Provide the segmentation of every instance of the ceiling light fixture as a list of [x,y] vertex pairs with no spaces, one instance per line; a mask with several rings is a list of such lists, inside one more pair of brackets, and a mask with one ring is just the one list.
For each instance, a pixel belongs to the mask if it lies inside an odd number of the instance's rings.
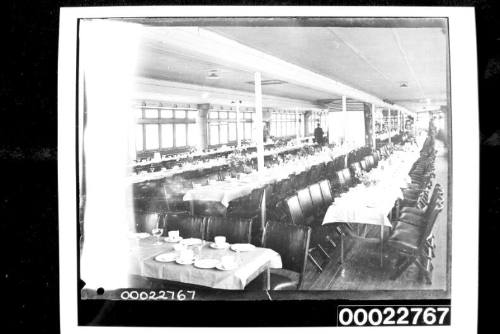
[[407,88],[408,87],[408,83],[406,82],[400,82],[400,88]]
[[210,73],[206,78],[211,80],[215,80],[220,79],[219,75],[216,73]]
[[206,78],[206,79],[215,80],[220,79],[220,77],[218,73],[218,70],[210,70],[207,75]]

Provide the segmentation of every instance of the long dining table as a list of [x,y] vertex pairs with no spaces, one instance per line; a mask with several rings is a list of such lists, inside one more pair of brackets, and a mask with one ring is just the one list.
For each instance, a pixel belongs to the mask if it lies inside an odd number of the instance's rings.
[[192,264],[179,264],[175,261],[169,262],[161,262],[155,259],[158,255],[173,252],[177,252],[174,248],[175,243],[165,242],[156,245],[156,239],[150,236],[143,239],[132,235],[130,253],[130,274],[145,277],[218,289],[235,290],[242,290],[249,283],[264,272],[264,288],[269,289],[269,281],[270,269],[282,268],[281,256],[276,252],[268,248],[256,247],[252,250],[241,252],[236,252],[229,248],[223,249],[215,249],[211,247],[209,242],[204,241],[201,248],[197,255],[198,259],[209,259],[220,260],[225,256],[232,256],[236,258],[237,268],[230,270],[223,270],[215,268],[204,269],[196,267]]
[[327,210],[322,223],[324,225],[328,224],[341,223],[371,225],[375,225],[380,227],[380,262],[383,266],[383,251],[384,227],[392,228],[390,217],[392,210],[397,199],[403,199],[403,194],[401,188],[405,188],[411,182],[408,173],[412,165],[419,155],[413,148],[407,146],[405,151],[396,150],[387,160],[380,161],[378,166],[367,173],[367,179],[373,181],[368,185],[361,183],[337,197]]
[[314,166],[331,161],[336,157],[346,153],[350,150],[346,148],[339,148],[336,150],[326,150],[310,156],[299,158],[293,158],[288,162],[270,168],[266,168],[260,172],[255,171],[248,174],[241,174],[239,178],[229,178],[223,181],[217,181],[207,185],[201,186],[188,190],[183,197],[183,201],[207,201],[220,203],[226,207],[228,207],[230,201],[250,194],[253,190],[289,177],[290,174],[297,174],[309,170]]

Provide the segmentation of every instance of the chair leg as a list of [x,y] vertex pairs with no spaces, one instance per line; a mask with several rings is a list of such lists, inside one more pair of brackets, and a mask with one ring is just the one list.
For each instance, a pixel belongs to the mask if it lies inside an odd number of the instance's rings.
[[331,259],[331,258],[327,252],[325,250],[319,243],[317,246],[322,253],[329,259]]
[[[428,270],[426,265],[425,267],[419,260],[415,261],[415,262],[419,268],[420,270],[420,271],[424,277],[426,284],[430,285],[431,283],[432,285],[431,273],[429,269]],[[432,264],[430,264],[430,269],[432,268]]]
[[308,257],[312,262],[318,269],[321,273],[323,270],[323,269],[312,255],[309,251],[308,256]]

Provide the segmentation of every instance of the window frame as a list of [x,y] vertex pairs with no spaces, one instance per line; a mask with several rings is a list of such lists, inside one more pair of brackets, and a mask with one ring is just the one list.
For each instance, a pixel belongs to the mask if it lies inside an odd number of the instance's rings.
[[[143,117],[137,119],[136,124],[142,127],[142,150],[138,150],[136,145],[136,154],[141,155],[156,152],[170,152],[185,151],[194,146],[189,145],[189,124],[196,124],[196,118],[190,118],[189,114],[194,111],[199,112],[199,110],[195,108],[185,107],[159,106],[152,106],[142,105],[139,107],[141,111],[140,115]],[[158,128],[158,139],[159,147],[155,149],[146,149],[147,145],[146,136],[146,126],[151,124],[156,124]],[[172,124],[172,139],[173,147],[163,147],[163,137],[162,124]],[[177,146],[176,139],[176,124],[185,124],[185,131],[186,145],[181,146]],[[145,118],[146,110],[157,109],[157,118]],[[172,110],[172,117],[162,117],[162,110]],[[176,117],[176,111],[184,111],[184,117]]]

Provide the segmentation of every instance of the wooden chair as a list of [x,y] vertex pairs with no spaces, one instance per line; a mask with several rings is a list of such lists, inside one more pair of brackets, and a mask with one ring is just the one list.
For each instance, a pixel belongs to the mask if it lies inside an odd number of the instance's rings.
[[341,171],[343,176],[344,184],[342,185],[345,189],[346,186],[348,191],[348,188],[354,185],[354,181],[350,170],[347,168],[346,168]]
[[[272,249],[280,254],[283,266],[283,269],[271,270],[270,283],[271,290],[300,290],[303,284],[310,240],[310,228],[305,226],[285,224],[280,222],[267,221],[263,238],[263,247]],[[255,279],[245,288],[248,290],[262,290],[259,280]]]
[[319,212],[319,216],[324,216],[324,214],[329,204],[326,204],[324,200],[323,201],[323,196],[321,191],[321,187],[319,183],[314,183],[308,187],[314,209]]
[[232,217],[209,217],[206,224],[206,228],[205,239],[208,240],[213,241],[215,236],[225,236],[227,242],[232,243],[251,243],[252,219],[248,219]]
[[318,183],[320,187],[321,191],[321,194],[324,202],[327,207],[334,201],[333,198],[333,193],[332,195],[330,183],[328,180],[323,180]]
[[394,271],[390,279],[396,279],[413,264],[416,264],[423,274],[427,283],[431,284],[432,260],[431,252],[428,241],[431,236],[437,218],[444,206],[443,201],[439,201],[432,210],[422,226],[417,226],[401,221],[397,223],[387,242],[389,249],[399,257]]
[[206,222],[207,218],[198,216],[181,216],[176,219],[169,219],[169,215],[166,215],[164,225],[166,228],[166,232],[174,230],[178,230],[181,237],[186,238],[196,238],[205,239]]
[[158,212],[142,213],[140,212],[135,215],[135,228],[136,232],[143,232],[150,233],[151,235],[152,230],[158,226],[162,227],[163,226],[163,222],[161,220],[161,216]]
[[[304,215],[297,195],[294,195],[285,200],[287,209],[287,213],[293,225],[309,226],[308,227],[314,226],[314,222],[316,218],[313,216],[306,216]],[[316,247],[315,245],[311,248],[309,250],[308,256],[312,262],[318,269],[320,271],[324,270],[316,259],[312,254]]]

